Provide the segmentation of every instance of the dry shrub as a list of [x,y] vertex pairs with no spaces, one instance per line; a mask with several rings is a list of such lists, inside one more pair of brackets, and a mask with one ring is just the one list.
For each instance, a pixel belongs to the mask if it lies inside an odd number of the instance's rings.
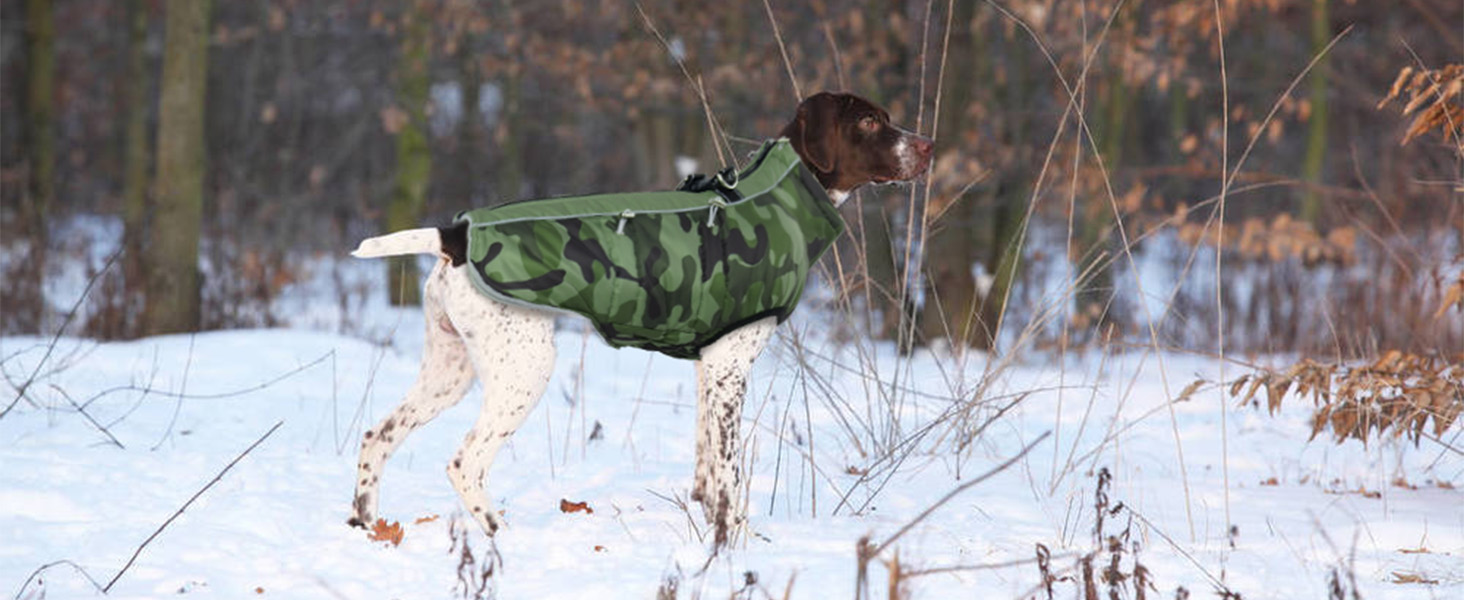
[[1464,272],[1461,272],[1455,276],[1454,281],[1443,290],[1440,305],[1434,316],[1436,320],[1443,317],[1451,308],[1464,311]]
[[496,575],[502,571],[502,559],[491,539],[487,549],[481,552],[476,551],[470,546],[471,530],[463,521],[455,516],[449,524],[448,531],[451,543],[449,554],[457,554],[456,580],[453,590],[454,596],[466,600],[492,600],[497,598],[497,582]]
[[1357,366],[1325,363],[1304,359],[1283,370],[1263,369],[1230,382],[1228,394],[1259,407],[1258,395],[1264,388],[1267,410],[1274,415],[1288,393],[1294,392],[1297,397],[1310,397],[1317,408],[1313,418],[1311,439],[1329,428],[1338,444],[1352,437],[1366,443],[1373,437],[1406,435],[1416,444],[1429,428],[1431,437],[1438,437],[1457,421],[1464,405],[1464,356],[1446,357],[1405,353],[1394,350],[1368,364]]
[[[1243,260],[1278,262],[1291,258],[1299,259],[1307,267],[1323,264],[1350,265],[1356,262],[1357,230],[1347,226],[1337,227],[1322,235],[1309,223],[1294,219],[1290,214],[1280,213],[1269,220],[1252,217],[1237,225],[1227,224],[1224,229],[1224,248]],[[1221,228],[1194,222],[1185,222],[1178,229],[1179,240],[1193,247],[1203,242],[1214,248],[1220,240]]]
[[1454,64],[1438,69],[1416,69],[1411,66],[1403,68],[1394,82],[1388,94],[1376,107],[1380,109],[1397,99],[1406,98],[1407,102],[1402,109],[1403,116],[1416,115],[1405,134],[1402,143],[1407,145],[1411,140],[1437,129],[1447,143],[1464,144],[1464,65]]
[[[1047,600],[1055,599],[1053,583],[1070,583],[1073,587],[1073,597],[1088,600],[1132,598],[1136,600],[1145,600],[1158,591],[1153,574],[1140,560],[1142,547],[1134,528],[1134,518],[1139,516],[1122,502],[1111,503],[1109,493],[1112,477],[1105,466],[1097,473],[1093,507],[1094,525],[1092,532],[1092,550],[1076,557],[1072,566],[1059,573],[1054,572],[1049,548],[1039,543],[1036,548],[1036,563],[1041,579],[1039,585],[1027,597],[1036,598],[1039,590]],[[1114,520],[1126,512],[1127,516],[1120,531],[1111,531]],[[1180,587],[1176,589],[1176,597],[1187,597],[1188,592]],[[1221,586],[1217,593],[1233,593]]]

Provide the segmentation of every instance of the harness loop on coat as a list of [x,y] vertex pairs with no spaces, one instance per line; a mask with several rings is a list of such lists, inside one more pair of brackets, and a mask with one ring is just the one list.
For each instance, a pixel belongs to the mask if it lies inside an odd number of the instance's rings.
[[724,188],[730,190],[735,189],[740,181],[738,173],[734,167],[729,167],[716,173],[716,181]]

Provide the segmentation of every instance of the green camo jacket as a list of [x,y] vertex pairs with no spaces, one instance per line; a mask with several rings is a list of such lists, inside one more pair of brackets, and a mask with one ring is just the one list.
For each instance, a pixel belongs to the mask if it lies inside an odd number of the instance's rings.
[[526,201],[460,213],[454,223],[468,223],[467,259],[474,282],[483,293],[506,302],[559,309],[588,317],[608,344],[659,351],[675,358],[696,359],[702,348],[739,326],[770,316],[782,321],[796,308],[811,268],[845,228],[843,221],[821,186],[785,138],[766,142],[743,172],[724,171],[720,177],[689,178],[677,191],[596,195]]

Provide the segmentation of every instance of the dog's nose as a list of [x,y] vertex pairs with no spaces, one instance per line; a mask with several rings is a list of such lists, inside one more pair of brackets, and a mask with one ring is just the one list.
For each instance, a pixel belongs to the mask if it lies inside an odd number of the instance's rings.
[[923,136],[913,136],[912,145],[917,155],[924,159],[928,159],[933,153],[933,140]]

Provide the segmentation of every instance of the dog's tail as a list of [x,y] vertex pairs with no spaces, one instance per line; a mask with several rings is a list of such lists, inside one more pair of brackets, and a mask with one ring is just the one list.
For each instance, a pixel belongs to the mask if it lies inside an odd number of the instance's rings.
[[401,231],[381,236],[368,238],[360,242],[359,246],[351,254],[358,258],[369,258],[416,254],[442,254],[441,234],[438,228],[421,228]]
[[465,221],[448,227],[411,229],[366,239],[362,241],[352,255],[359,258],[369,258],[417,254],[436,254],[446,259],[454,266],[461,266],[466,260],[468,237],[468,226]]

